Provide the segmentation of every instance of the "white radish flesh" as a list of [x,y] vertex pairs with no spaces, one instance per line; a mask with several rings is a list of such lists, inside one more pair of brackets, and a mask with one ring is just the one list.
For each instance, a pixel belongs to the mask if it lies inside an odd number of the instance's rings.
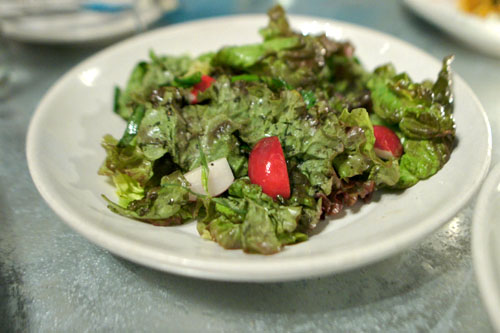
[[374,151],[377,156],[382,159],[387,160],[395,158],[391,151],[379,149],[380,148],[374,148]]
[[[208,189],[210,196],[215,196],[219,195],[227,190],[234,180],[234,176],[226,158],[222,158],[208,163],[209,172],[208,179]],[[191,191],[203,195],[207,195],[207,193],[203,187],[202,180],[202,168],[201,166],[188,172],[184,176],[190,184]],[[196,200],[196,196],[190,193],[189,196],[189,200],[194,201]]]

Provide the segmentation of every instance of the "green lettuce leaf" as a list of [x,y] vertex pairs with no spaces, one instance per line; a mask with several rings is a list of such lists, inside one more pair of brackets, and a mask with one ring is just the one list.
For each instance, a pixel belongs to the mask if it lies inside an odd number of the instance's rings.
[[346,138],[344,142],[345,151],[334,160],[334,164],[337,172],[340,178],[346,180],[349,178],[361,175],[365,172],[369,172],[369,179],[374,180],[378,186],[384,185],[391,186],[395,185],[400,177],[398,161],[384,161],[377,157],[374,151],[375,138],[373,130],[373,126],[368,112],[364,109],[355,109],[351,111],[344,110],[339,118],[347,129]]
[[127,207],[130,202],[142,199],[144,196],[144,188],[135,180],[126,174],[118,173],[111,177],[116,188],[116,193],[119,199],[119,205],[123,207]]
[[119,89],[115,89],[115,112],[126,120],[132,115],[135,105],[149,103],[152,92],[162,86],[174,84],[187,87],[193,85],[200,74],[204,74],[208,75],[212,70],[210,63],[214,54],[204,54],[194,59],[188,55],[178,56],[158,56],[152,50],[150,53],[150,62],[143,61],[137,64],[131,74],[123,91]]
[[276,5],[268,11],[268,15],[270,19],[267,27],[260,29],[259,33],[265,40],[269,40],[275,38],[292,36],[294,33],[291,29],[286,16],[285,10],[280,5]]
[[[214,104],[204,107],[203,112],[203,117],[191,117],[185,114],[189,119],[189,123],[203,124],[203,122],[214,121],[220,117],[225,120],[225,133],[232,132],[242,141],[251,147],[264,137],[276,135],[280,139],[287,160],[295,159],[301,162],[298,168],[305,174],[312,185],[328,193],[331,189],[331,178],[335,174],[332,164],[333,158],[343,150],[342,138],[345,134],[343,129],[334,113],[325,113],[317,104],[308,109],[301,94],[296,90],[283,90],[278,93],[273,92],[265,83],[252,81],[230,83],[229,79],[220,76],[213,88],[208,93]],[[185,108],[189,114],[192,108]],[[190,130],[197,132],[196,126]],[[304,127],[304,123],[311,124]]]
[[[118,141],[110,135],[105,135],[102,141],[102,146],[105,150],[107,155],[105,160],[98,172],[100,175],[104,175],[112,177],[119,177],[120,183],[124,182],[128,182],[132,185],[131,188],[135,188],[137,186],[144,187],[153,175],[153,162],[147,158],[142,150],[136,146],[118,147]],[[120,179],[121,175],[126,175],[127,177]]]
[[269,55],[283,50],[297,48],[300,44],[300,38],[293,36],[295,37],[289,37],[277,38],[258,44],[251,44],[240,46],[235,46],[225,47],[216,53],[212,61],[212,66],[226,66],[235,69],[239,69],[241,70],[246,69],[256,64],[260,60]]
[[137,144],[143,151],[146,157],[151,160],[155,160],[161,158],[165,153],[170,153],[175,163],[180,164],[179,152],[183,151],[188,144],[190,135],[188,131],[186,122],[180,114],[179,108],[172,102],[156,107],[147,108],[144,117],[138,130],[137,139]]
[[400,161],[400,168],[401,176],[395,187],[398,188],[404,188],[411,187],[419,181],[430,177],[440,170],[450,157],[452,146],[452,140],[449,138],[442,138],[444,139],[424,140],[405,140],[403,145],[405,152]]
[[283,245],[296,243],[307,239],[307,235],[297,230],[298,222],[302,215],[303,210],[302,206],[293,206],[281,205],[265,194],[259,186],[251,184],[248,179],[242,178],[235,181],[229,189],[230,198],[213,198],[209,201],[215,206],[214,213],[209,219],[199,219],[198,224],[198,232],[215,241],[225,248],[240,248],[249,253],[271,254],[279,251]]
[[173,225],[180,224],[193,218],[196,210],[196,204],[189,201],[189,184],[180,172],[177,171],[167,176],[163,177],[160,187],[150,189],[144,198],[130,202],[125,208],[105,198],[108,202],[108,208],[117,214],[157,225]]
[[436,173],[449,159],[455,135],[455,124],[452,113],[453,109],[453,97],[451,83],[451,72],[450,65],[453,57],[446,57],[443,61],[442,68],[435,83],[428,81],[420,83],[414,83],[406,73],[397,74],[391,65],[382,66],[375,70],[373,77],[369,80],[368,85],[371,91],[374,111],[376,115],[376,120],[392,127],[400,137],[405,151],[399,162],[400,178],[394,187],[399,188],[406,188],[414,185],[420,180],[426,179]]
[[387,65],[377,68],[367,85],[370,90],[373,103],[373,110],[381,119],[390,124],[397,124],[403,135],[411,139],[432,139],[455,134],[455,123],[451,112],[453,108],[453,97],[451,93],[450,63],[452,58],[448,57],[443,60],[443,67],[435,84],[428,81],[420,83],[414,83],[406,73],[396,74],[392,65]]

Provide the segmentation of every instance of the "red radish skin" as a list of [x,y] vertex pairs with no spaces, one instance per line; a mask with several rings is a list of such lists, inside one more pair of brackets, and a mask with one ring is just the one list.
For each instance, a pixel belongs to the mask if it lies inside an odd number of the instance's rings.
[[198,103],[197,96],[199,92],[202,92],[209,88],[215,80],[215,79],[207,75],[202,75],[201,80],[201,81],[193,86],[190,92],[191,94],[191,104],[196,104]]
[[274,136],[264,138],[259,141],[250,153],[248,169],[249,178],[252,183],[261,186],[264,193],[275,199],[279,195],[286,199],[290,197],[290,187],[285,157],[278,137]]
[[400,158],[403,152],[403,148],[401,143],[399,139],[395,133],[390,129],[384,126],[378,125],[373,125],[375,140],[374,150],[377,156],[383,159]]

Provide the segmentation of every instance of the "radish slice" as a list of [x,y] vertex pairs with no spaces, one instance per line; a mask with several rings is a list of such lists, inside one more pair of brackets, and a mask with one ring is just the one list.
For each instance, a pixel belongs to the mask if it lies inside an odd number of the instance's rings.
[[189,99],[190,104],[196,104],[198,103],[197,96],[199,92],[202,92],[209,88],[215,80],[215,79],[207,75],[203,75],[201,78],[201,81],[193,86],[190,92]]
[[373,125],[374,134],[375,138],[374,150],[376,155],[381,158],[386,160],[396,158],[400,158],[403,152],[403,147],[397,135],[390,129],[384,126],[377,125]]
[[[208,163],[209,172],[208,179],[208,190],[210,196],[217,196],[226,191],[233,182],[234,180],[234,176],[226,158],[222,158]],[[201,166],[188,172],[184,176],[190,184],[190,189],[197,194],[207,195],[207,193],[203,187],[202,182],[202,168]],[[190,193],[189,198],[190,201],[196,201],[196,196]]]
[[261,186],[263,192],[275,199],[279,195],[286,199],[290,198],[290,187],[286,161],[279,138],[276,136],[262,138],[255,146],[250,153],[248,165],[248,173],[251,183]]

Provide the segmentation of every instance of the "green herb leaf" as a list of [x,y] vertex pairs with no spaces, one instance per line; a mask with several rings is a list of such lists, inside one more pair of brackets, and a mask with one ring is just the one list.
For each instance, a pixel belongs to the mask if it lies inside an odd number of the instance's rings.
[[187,88],[191,87],[200,82],[201,82],[201,78],[202,76],[201,72],[197,72],[193,74],[185,77],[176,77],[174,80],[173,85],[178,87]]
[[201,144],[200,140],[198,140],[199,146],[200,155],[200,159],[202,170],[201,175],[202,185],[207,194],[209,194],[208,185],[209,169],[205,154],[203,151],[203,148]]
[[231,78],[231,82],[233,82],[233,83],[238,81],[253,82],[260,81],[260,77],[258,75],[250,74],[241,74],[243,75],[239,75],[233,76]]
[[121,94],[121,89],[117,86],[115,86],[114,91],[114,100],[113,109],[114,113],[119,114],[120,112],[120,106],[119,102]]
[[311,108],[316,102],[316,97],[313,91],[307,90],[302,90],[301,93],[302,96],[306,105],[307,109]]
[[132,145],[132,142],[138,132],[138,129],[144,116],[145,112],[145,107],[142,105],[138,105],[134,110],[128,121],[125,131],[122,137],[118,143],[118,147],[122,148],[128,146]]

